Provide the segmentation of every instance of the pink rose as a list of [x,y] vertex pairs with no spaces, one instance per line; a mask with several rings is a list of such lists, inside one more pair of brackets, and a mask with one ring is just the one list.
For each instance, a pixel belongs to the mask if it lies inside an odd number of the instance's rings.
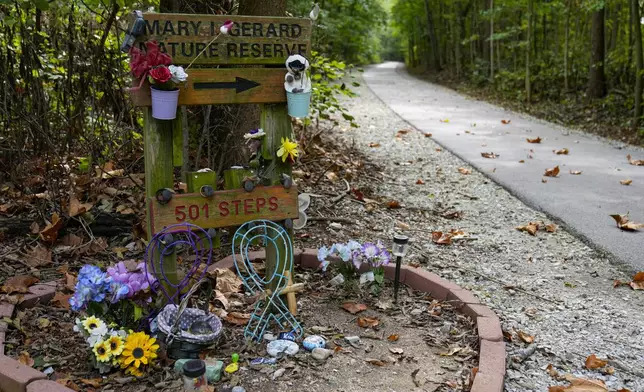
[[150,71],[150,75],[155,82],[156,83],[162,84],[167,82],[172,78],[172,74],[169,69],[165,66],[161,66],[154,68]]

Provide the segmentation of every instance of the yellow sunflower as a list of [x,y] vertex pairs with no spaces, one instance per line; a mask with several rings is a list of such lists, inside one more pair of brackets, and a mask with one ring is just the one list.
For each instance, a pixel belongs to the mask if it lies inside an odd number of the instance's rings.
[[280,143],[282,143],[280,148],[277,152],[277,156],[282,158],[283,163],[284,161],[285,163],[288,158],[290,162],[294,163],[299,154],[297,142],[293,142],[288,138],[282,138]]
[[108,362],[112,355],[110,351],[110,345],[108,341],[98,341],[93,347],[93,352],[95,355],[98,362]]
[[136,377],[142,377],[144,374],[143,370],[135,367],[136,366],[129,366],[125,371],[126,374],[129,374]]
[[90,316],[83,320],[82,324],[86,331],[91,334],[93,330],[97,329],[101,329],[104,327],[106,327],[104,322],[96,317],[94,316]]
[[156,339],[151,337],[143,332],[138,332],[136,333],[132,333],[126,338],[124,350],[122,352],[120,362],[123,369],[127,368],[131,365],[137,369],[141,367],[141,365],[147,365],[149,362],[157,357],[156,353],[159,347],[156,343]]
[[114,356],[118,356],[123,352],[125,345],[124,347],[124,342],[122,338],[121,337],[117,335],[112,335],[108,340],[111,354]]

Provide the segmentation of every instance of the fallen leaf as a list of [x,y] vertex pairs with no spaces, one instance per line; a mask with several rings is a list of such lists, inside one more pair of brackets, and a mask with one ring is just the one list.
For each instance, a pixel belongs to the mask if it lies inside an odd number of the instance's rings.
[[379,143],[370,143],[369,146],[370,147],[374,148],[379,147],[382,145]]
[[393,334],[391,335],[386,339],[391,342],[395,342],[399,340],[399,335],[397,334]]
[[552,233],[556,232],[557,228],[557,225],[553,224],[555,223],[551,223],[545,226],[545,230],[550,233]]
[[472,386],[476,376],[478,374],[479,368],[477,367],[475,367],[471,369],[470,375],[470,379],[469,383],[470,389]]
[[594,353],[586,358],[585,365],[586,368],[590,370],[598,369],[603,367],[607,365],[609,361],[598,359]]
[[96,378],[92,379],[79,379],[79,381],[83,384],[88,385],[94,388],[99,388],[102,382],[102,379],[100,378]]
[[396,227],[401,229],[404,230],[410,230],[411,228],[411,226],[409,224],[399,221],[396,222]]
[[396,200],[390,200],[387,204],[387,208],[392,209],[396,209],[401,208],[400,202],[399,202]]
[[401,355],[404,354],[404,350],[402,348],[394,347],[390,347],[389,350],[392,353],[397,355]]
[[562,148],[564,149],[557,150],[553,150],[554,153],[558,155],[568,155],[569,151],[567,148]]
[[54,297],[51,302],[52,306],[59,308],[66,309],[70,309],[69,299],[73,296],[70,294],[65,294],[58,292],[57,291]]
[[631,179],[626,179],[628,180],[621,180],[620,183],[621,185],[625,185],[626,186],[631,185],[632,181]]
[[40,232],[40,228],[38,223],[34,221],[30,226],[30,230],[31,234],[37,234]]
[[225,294],[230,293],[234,293],[239,292],[241,287],[243,283],[236,273],[229,269],[225,269],[217,269],[213,272],[216,277],[216,289]]
[[505,125],[510,124],[511,122],[511,120],[501,120],[501,123]]
[[334,172],[327,172],[325,176],[326,176],[326,178],[332,182],[335,182],[339,180],[338,175]]
[[463,212],[461,211],[449,211],[447,212],[446,212],[441,215],[443,218],[450,219],[455,219],[457,220],[462,218],[463,216]]
[[499,156],[501,156],[491,152],[484,152],[480,154],[482,155],[481,156],[485,158],[491,159],[495,159]]
[[49,244],[53,244],[58,237],[58,231],[62,228],[63,222],[57,213],[52,214],[51,222],[40,232],[40,238],[45,242]]
[[71,380],[72,379],[66,378],[60,378],[56,380],[56,384],[57,383],[75,391],[81,391],[80,387]]
[[644,228],[644,224],[640,224],[633,222],[629,220],[628,214],[620,215],[614,214],[616,215],[610,215],[616,222],[618,227],[622,230],[629,231],[636,231],[640,229],[640,228]]
[[436,148],[435,151],[438,152],[442,152],[442,149],[440,148]]
[[442,356],[452,356],[463,350],[463,348],[461,347],[454,347],[449,350],[449,351],[441,353],[439,354]]
[[41,330],[42,329],[47,329],[50,325],[51,323],[49,319],[45,318],[42,318],[38,319],[38,324]]
[[31,358],[29,353],[25,351],[23,351],[19,354],[18,361],[21,363],[29,367],[31,367],[34,365],[35,361]]
[[520,160],[519,163],[525,163],[525,160]]
[[242,313],[238,312],[231,312],[224,318],[228,323],[241,326],[246,325],[250,319],[251,315],[249,314]]
[[560,386],[550,386],[548,390],[548,392],[564,392],[567,390],[564,387]]
[[74,291],[76,286],[77,278],[76,276],[70,273],[66,272],[65,273],[65,288],[70,291]]
[[449,233],[445,233],[438,231],[436,231],[432,233],[432,241],[437,244],[442,245],[450,245],[452,242],[452,235]]
[[69,209],[68,211],[70,216],[73,217],[83,214],[90,210],[94,205],[90,203],[80,203],[80,202],[73,193],[70,196]]
[[558,379],[560,379],[560,376],[557,370],[555,369],[554,368],[552,364],[549,364],[546,368],[547,373],[553,378]]
[[570,174],[573,175],[581,175],[582,173],[582,171],[576,171],[570,170]]
[[120,177],[124,175],[125,174],[125,170],[123,169],[119,169],[115,170],[111,170],[103,172],[101,176],[101,179],[109,179],[115,177]]
[[541,182],[543,183],[547,183],[547,180],[544,178],[542,178]]
[[632,160],[632,158],[630,154],[626,156],[630,164],[636,166],[644,166],[644,160]]
[[378,366],[380,367],[385,366],[386,363],[378,359],[370,358],[368,358],[364,360],[366,362],[373,365]]
[[358,325],[363,328],[374,328],[378,326],[380,322],[378,318],[370,317],[362,317],[358,319]]
[[364,311],[368,308],[367,307],[366,305],[357,303],[352,301],[347,302],[343,303],[342,308],[352,314],[356,314],[360,312]]
[[534,336],[529,335],[526,333],[522,331],[518,331],[517,334],[520,339],[524,342],[528,344],[532,344],[534,341]]
[[513,342],[514,338],[511,332],[507,331],[502,331],[502,334],[505,339],[509,342]]
[[532,139],[528,138],[526,139],[528,143],[538,144],[541,143],[542,139],[539,137]]
[[61,238],[61,242],[63,246],[78,247],[79,247],[84,244],[83,243],[83,238],[80,237],[74,234],[70,233]]
[[217,290],[214,290],[215,296],[214,301],[219,301],[223,307],[224,310],[227,310],[229,307],[229,302],[228,300],[221,291]]
[[424,135],[426,138],[431,137],[432,137],[432,133],[425,133]]
[[527,232],[533,236],[535,236],[538,230],[538,225],[536,225],[532,222],[528,223],[530,224],[524,226],[520,226],[516,227],[517,230]]
[[549,177],[556,177],[559,175],[560,171],[559,166],[556,166],[556,167],[549,169],[546,170],[544,174],[544,176]]
[[460,167],[462,168],[458,168],[459,173],[464,174],[462,175],[467,175],[471,174],[471,170],[466,168]]
[[425,183],[422,179],[418,179],[416,183],[418,185],[424,185]]
[[52,263],[52,252],[48,249],[39,244],[31,249],[27,254],[24,263],[33,268],[44,266],[48,265]]
[[29,287],[40,281],[37,277],[22,275],[20,276],[15,276],[8,279],[2,287],[2,291],[8,294],[15,293],[25,293],[29,292]]
[[634,275],[634,276],[632,280],[629,284],[629,286],[635,290],[644,290],[644,272],[639,272]]
[[598,380],[582,379],[568,374],[563,378],[572,384],[560,390],[562,391],[567,392],[607,392],[608,389],[602,380]]
[[448,119],[443,119],[445,120],[441,119],[440,122],[444,123],[448,123],[451,121]]
[[403,136],[404,135],[405,135],[411,131],[407,129],[402,129],[397,132],[396,137],[399,138]]
[[363,192],[356,188],[353,188],[352,191],[353,194],[355,199],[359,201],[364,201],[364,196]]

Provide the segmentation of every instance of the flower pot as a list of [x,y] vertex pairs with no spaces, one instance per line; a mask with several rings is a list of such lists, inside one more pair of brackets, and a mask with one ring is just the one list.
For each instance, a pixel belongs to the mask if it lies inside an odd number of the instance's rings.
[[180,90],[179,89],[171,90],[161,90],[151,87],[152,109],[152,117],[161,120],[172,120],[176,118],[177,109]]
[[292,117],[299,118],[304,118],[309,115],[309,111],[311,96],[311,92],[293,93],[287,91],[288,114]]

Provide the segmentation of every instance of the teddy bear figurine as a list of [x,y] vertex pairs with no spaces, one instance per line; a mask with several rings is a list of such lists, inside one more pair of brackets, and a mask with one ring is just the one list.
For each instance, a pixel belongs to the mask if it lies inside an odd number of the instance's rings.
[[289,56],[286,62],[287,73],[285,77],[285,81],[284,85],[287,92],[296,93],[311,92],[311,82],[306,72],[310,66],[309,61],[301,55],[297,54]]

